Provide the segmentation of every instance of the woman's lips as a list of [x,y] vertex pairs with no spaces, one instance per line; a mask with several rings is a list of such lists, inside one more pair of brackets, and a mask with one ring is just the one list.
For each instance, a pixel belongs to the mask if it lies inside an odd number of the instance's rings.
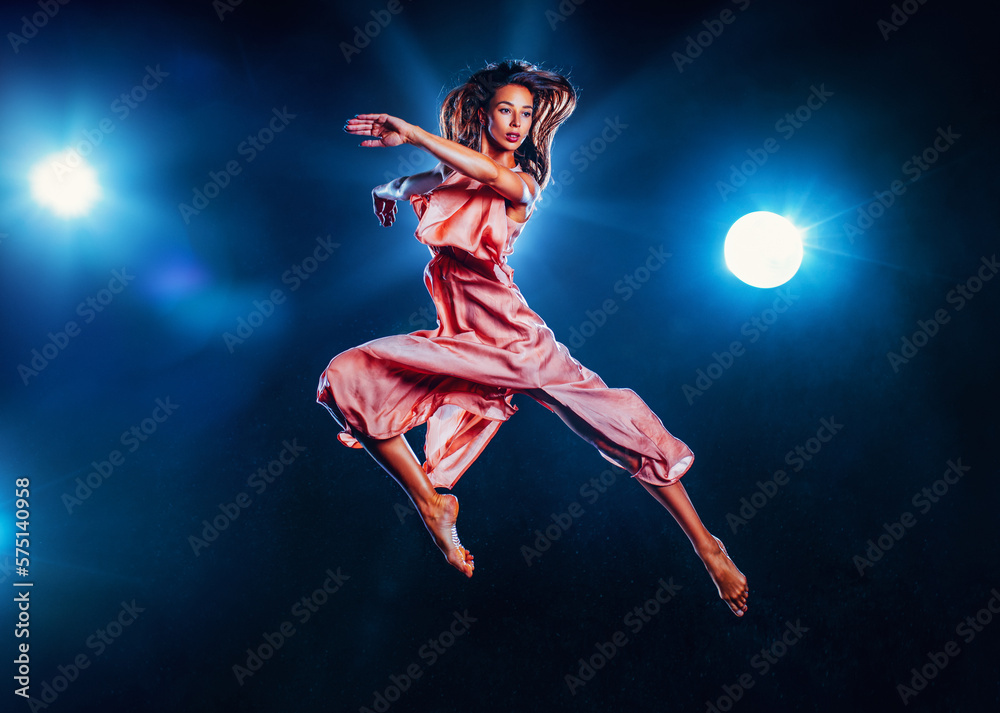
[[505,135],[507,139],[512,142],[515,143],[520,139],[520,134],[509,133]]

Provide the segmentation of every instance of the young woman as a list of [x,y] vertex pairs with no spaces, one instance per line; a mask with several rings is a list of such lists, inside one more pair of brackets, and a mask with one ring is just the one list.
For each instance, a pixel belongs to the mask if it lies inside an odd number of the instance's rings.
[[[441,137],[387,114],[360,114],[346,123],[346,132],[365,137],[362,147],[392,147],[408,144],[424,149],[440,161],[432,170],[392,181],[373,190],[374,211],[386,228],[394,222],[397,201],[409,199],[418,217],[416,239],[429,246],[432,256],[423,276],[438,313],[438,328],[372,340],[336,355],[320,378],[317,398],[340,424],[339,440],[350,447],[363,448],[404,488],[437,546],[453,566],[471,578],[475,561],[457,537],[458,500],[434,488],[451,488],[482,451],[502,423],[518,409],[510,402],[515,393],[525,393],[552,411],[611,462],[627,470],[671,513],[692,543],[726,603],[738,617],[747,612],[748,585],[719,540],[707,532],[679,480],[694,460],[690,448],[667,432],[660,420],[632,390],[609,388],[598,375],[577,362],[522,297],[506,259],[550,176],[550,147],[555,130],[575,109],[576,91],[564,77],[523,62],[511,61],[486,66],[447,96],[441,111]],[[426,421],[425,462],[421,465],[403,434]]]

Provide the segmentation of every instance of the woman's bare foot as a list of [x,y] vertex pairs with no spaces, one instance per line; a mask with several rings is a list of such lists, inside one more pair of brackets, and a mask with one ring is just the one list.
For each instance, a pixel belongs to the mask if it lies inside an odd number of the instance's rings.
[[720,596],[730,607],[734,614],[740,618],[748,609],[747,605],[748,593],[747,579],[731,560],[721,540],[712,536],[718,546],[711,548],[707,551],[698,553],[706,567],[716,586]]
[[456,523],[459,507],[457,498],[449,494],[438,494],[430,505],[420,511],[421,518],[435,543],[445,556],[449,563],[468,577],[472,577],[474,570],[474,559],[471,553],[462,546],[457,535]]

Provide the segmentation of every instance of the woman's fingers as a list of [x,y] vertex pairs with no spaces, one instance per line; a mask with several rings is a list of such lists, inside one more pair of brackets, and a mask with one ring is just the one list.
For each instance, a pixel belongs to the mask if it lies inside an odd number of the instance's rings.
[[352,135],[358,136],[375,137],[362,143],[363,146],[370,146],[383,145],[380,139],[378,138],[385,129],[384,125],[378,127],[374,122],[367,120],[355,119],[351,119],[344,125],[344,131]]
[[356,136],[361,136],[372,137],[364,140],[360,145],[364,147],[393,146],[397,146],[402,143],[402,139],[397,132],[387,127],[345,127],[346,132]]
[[353,133],[356,133],[360,131],[368,131],[374,126],[374,122],[351,119],[345,124],[345,129]]
[[370,137],[360,144],[366,147],[384,146],[389,147],[398,146],[404,143],[403,132],[406,124],[400,120],[385,114],[361,114],[348,120],[344,127],[345,131],[353,135]]
[[384,115],[359,115],[359,116],[348,120],[345,125],[345,131],[355,134],[371,134],[374,129],[388,128],[385,118],[379,118]]
[[348,124],[356,123],[361,124],[373,124],[378,125],[391,124],[399,120],[392,117],[386,114],[358,114],[353,118],[348,120]]
[[383,227],[388,227],[393,224],[396,213],[396,201],[389,200],[375,197],[375,213]]
[[379,136],[382,132],[391,131],[391,130],[381,127],[370,126],[365,128],[345,128],[345,131],[350,134],[357,136],[362,136],[375,137]]

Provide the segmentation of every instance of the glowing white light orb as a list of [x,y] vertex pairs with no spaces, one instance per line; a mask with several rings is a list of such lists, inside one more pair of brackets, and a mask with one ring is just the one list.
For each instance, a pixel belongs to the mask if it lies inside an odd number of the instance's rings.
[[49,208],[59,216],[66,218],[84,215],[102,194],[94,171],[75,150],[71,149],[53,154],[39,162],[31,171],[30,182],[32,195],[39,204]]
[[766,211],[757,211],[743,216],[733,224],[726,236],[724,250],[726,264],[736,277],[749,285],[761,288],[777,287],[791,279],[800,267],[803,256],[803,247],[799,232],[792,223],[782,216]]

